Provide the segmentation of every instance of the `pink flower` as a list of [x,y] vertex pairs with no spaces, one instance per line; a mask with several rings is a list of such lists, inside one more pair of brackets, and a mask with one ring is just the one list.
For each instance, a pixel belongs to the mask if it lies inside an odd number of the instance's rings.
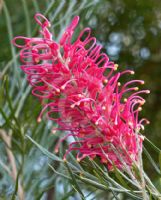
[[[57,122],[58,126],[57,130],[67,131],[68,133],[65,137],[60,140],[54,151],[58,151],[59,145],[63,140],[70,136],[78,138],[68,146],[69,147],[64,156],[64,160],[70,151],[77,151],[77,159],[80,160],[88,156],[92,159],[96,156],[100,157],[102,163],[106,163],[110,171],[113,167],[113,163],[120,169],[124,168],[124,163],[130,167],[133,162],[138,160],[138,151],[142,150],[143,135],[138,134],[139,130],[144,128],[143,122],[149,123],[146,119],[138,119],[139,112],[145,100],[139,95],[143,93],[149,93],[149,90],[136,91],[139,89],[134,84],[144,84],[143,80],[133,80],[128,82],[121,86],[119,79],[126,74],[135,74],[130,70],[126,70],[122,72],[116,72],[118,65],[110,62],[108,57],[105,53],[101,53],[101,45],[96,44],[96,38],[92,37],[90,28],[86,28],[82,31],[74,42],[72,42],[72,37],[79,20],[77,15],[67,28],[58,43],[52,39],[52,34],[48,29],[50,22],[42,15],[38,13],[35,16],[36,22],[41,26],[41,37],[37,37],[29,38],[21,36],[13,38],[13,44],[21,49],[20,54],[20,59],[22,63],[21,68],[27,75],[27,79],[32,87],[32,94],[38,97],[41,101],[44,107],[39,116],[37,121],[41,121],[42,114],[46,111],[49,119]],[[23,45],[17,44],[21,42]],[[46,103],[45,99],[49,101]]]

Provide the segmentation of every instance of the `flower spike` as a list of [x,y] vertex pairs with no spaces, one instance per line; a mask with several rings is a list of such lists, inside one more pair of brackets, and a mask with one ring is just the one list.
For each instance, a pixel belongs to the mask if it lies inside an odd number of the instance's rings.
[[[64,130],[68,134],[60,140],[56,147],[56,153],[59,149],[60,142],[69,137],[77,137],[77,140],[70,144],[64,156],[64,161],[69,152],[73,151],[77,151],[77,160],[80,161],[88,156],[92,159],[98,156],[101,162],[108,166],[109,171],[113,169],[113,162],[119,169],[124,169],[124,165],[132,166],[133,162],[138,161],[138,153],[142,147],[143,137],[137,132],[145,127],[142,123],[150,123],[145,119],[139,119],[139,113],[142,109],[145,100],[138,95],[143,93],[148,94],[149,90],[136,91],[139,89],[136,84],[144,84],[143,80],[133,80],[123,84],[118,80],[126,74],[135,74],[130,70],[126,70],[121,72],[117,72],[118,64],[111,62],[106,54],[101,52],[101,46],[96,43],[96,38],[92,37],[90,28],[85,28],[79,35],[76,40],[72,44],[72,37],[79,21],[79,16],[75,17],[65,31],[58,44],[53,38],[52,33],[49,31],[50,23],[46,17],[38,12],[34,17],[40,28],[41,37],[34,37],[30,38],[18,36],[13,39],[13,44],[20,49],[20,59],[22,63],[21,69],[26,73],[28,82],[32,87],[32,94],[38,97],[42,101],[43,108],[38,118],[39,123],[42,118],[42,114],[46,112],[48,118],[56,122],[59,126],[53,132],[57,130]],[[48,103],[45,103],[44,99],[48,99]],[[108,68],[109,74],[105,73]],[[23,45],[19,44],[23,42]]]

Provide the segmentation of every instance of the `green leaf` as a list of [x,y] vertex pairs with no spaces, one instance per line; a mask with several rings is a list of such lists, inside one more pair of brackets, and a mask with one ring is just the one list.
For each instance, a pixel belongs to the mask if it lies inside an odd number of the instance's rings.
[[15,188],[13,193],[12,196],[11,200],[15,200],[17,195],[19,184],[19,178],[21,174],[22,170],[22,166],[23,168],[22,164],[18,172],[16,179]]
[[129,186],[127,184],[123,178],[114,164],[113,162],[114,172],[116,177],[125,188],[131,190]]
[[105,182],[105,178],[102,174],[102,172],[101,174],[99,170],[95,171],[97,170],[93,170],[94,172],[94,173],[102,185],[103,184],[108,184]]
[[89,185],[93,186],[98,189],[105,191],[109,191],[108,186],[106,186],[102,184],[99,183],[87,178],[81,176],[77,176],[81,181]]
[[70,196],[71,197],[73,194],[74,196],[75,190],[73,189],[71,190],[67,193],[66,194],[61,200],[68,200]]
[[159,154],[159,160],[160,170],[161,172],[161,150]]
[[31,136],[26,135],[27,138],[41,150],[39,151],[41,151],[49,158],[50,158],[55,161],[63,162],[63,160],[57,156],[51,153],[39,144],[30,137]]
[[117,193],[116,195],[115,192],[111,190],[112,193],[114,198],[117,200],[121,200],[117,197]]
[[71,178],[67,176],[62,173],[57,172],[54,168],[54,167],[49,164],[47,165],[52,169],[55,174],[60,176],[68,180],[73,180]]
[[160,170],[155,162],[145,147],[143,147],[145,154],[154,168],[156,172],[160,175],[161,175],[161,174]]
[[67,167],[69,173],[73,181],[72,183],[73,187],[81,196],[83,200],[85,200],[85,199],[84,195],[79,186],[76,180],[75,176],[72,171],[68,165],[66,161],[64,162],[66,167]]
[[22,2],[24,10],[25,18],[26,22],[27,36],[31,36],[31,25],[29,13],[28,6],[26,0],[22,0]]
[[8,105],[8,109],[9,108],[11,113],[10,116],[10,121],[12,117],[12,119],[13,119],[19,129],[20,125],[19,122],[15,115],[15,109],[12,102],[13,102],[9,94],[9,84],[8,77],[5,82],[5,94]]
[[155,145],[154,144],[154,143],[150,141],[147,137],[145,137],[145,141],[158,153],[160,153],[160,149]]

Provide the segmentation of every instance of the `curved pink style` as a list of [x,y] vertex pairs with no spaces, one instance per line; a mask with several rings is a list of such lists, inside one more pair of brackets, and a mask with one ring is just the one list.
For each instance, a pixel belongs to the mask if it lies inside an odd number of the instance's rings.
[[[13,39],[13,44],[21,49],[20,54],[20,59],[22,63],[21,68],[27,75],[27,79],[32,87],[32,94],[39,97],[44,107],[37,121],[41,121],[42,114],[46,112],[49,119],[58,123],[58,130],[68,131],[67,135],[59,141],[54,151],[58,151],[60,142],[71,136],[77,137],[76,141],[71,143],[64,157],[66,159],[67,154],[72,151],[77,151],[77,159],[80,160],[88,156],[92,159],[96,156],[100,157],[102,163],[106,163],[109,170],[113,169],[113,163],[119,168],[123,170],[124,164],[131,166],[133,162],[138,160],[138,151],[142,151],[142,145],[143,137],[138,133],[140,129],[144,127],[142,123],[148,123],[147,119],[138,119],[139,112],[145,100],[138,95],[145,93],[149,93],[149,90],[136,91],[139,89],[134,84],[144,84],[143,80],[133,80],[128,82],[121,86],[119,79],[126,74],[135,74],[130,69],[122,72],[116,72],[118,65],[110,62],[108,57],[105,53],[101,53],[101,46],[96,43],[96,38],[92,37],[90,28],[85,28],[79,35],[76,40],[72,43],[72,37],[79,20],[78,16],[74,17],[71,23],[66,29],[58,43],[52,39],[52,34],[48,29],[50,22],[42,15],[38,13],[34,17],[41,29],[41,37],[26,38],[28,37],[18,36]],[[45,103],[44,99],[48,99],[48,103]]]

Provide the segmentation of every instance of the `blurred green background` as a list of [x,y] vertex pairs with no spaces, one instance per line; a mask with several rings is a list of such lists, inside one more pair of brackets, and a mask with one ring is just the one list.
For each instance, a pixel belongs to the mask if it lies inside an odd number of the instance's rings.
[[[145,80],[145,84],[142,88],[150,89],[151,93],[146,98],[146,102],[141,113],[141,117],[145,117],[151,122],[145,128],[144,134],[158,146],[161,148],[161,1],[159,0],[84,0],[80,1],[72,0],[61,1],[57,0],[6,0],[4,1],[0,0],[0,80],[1,84],[0,91],[0,109],[4,112],[0,118],[0,123],[1,129],[8,131],[12,130],[13,138],[12,144],[18,161],[23,160],[23,156],[17,152],[22,148],[27,149],[31,148],[31,143],[25,143],[24,137],[20,138],[18,130],[29,134],[38,141],[50,148],[55,144],[55,140],[51,141],[50,128],[52,124],[44,122],[37,126],[36,119],[41,108],[37,99],[32,96],[23,76],[20,71],[17,56],[18,49],[12,46],[11,39],[15,36],[20,35],[29,36],[37,34],[35,30],[35,22],[33,18],[35,12],[40,12],[48,17],[52,22],[52,29],[54,37],[58,40],[65,27],[70,21],[74,15],[80,15],[80,23],[77,31],[87,26],[91,27],[92,33],[103,46],[103,50],[109,55],[110,59],[119,64],[121,71],[128,68],[136,71],[134,78]],[[50,174],[47,169],[43,166],[46,162],[42,156],[42,161],[44,164],[40,163],[40,169],[34,172],[38,178],[46,179]],[[8,191],[7,186],[7,179],[3,180],[3,172],[0,177],[2,180],[0,186],[0,194],[12,193],[13,187]],[[32,168],[36,159],[40,160],[37,156],[38,152],[34,149],[34,158],[28,155],[32,152],[27,152],[27,158],[31,164],[27,163]],[[0,155],[3,155],[2,160],[6,163],[4,142],[0,142]],[[150,164],[145,162],[145,167],[152,176],[155,177]],[[153,158],[157,160],[158,158],[154,151],[150,150]],[[39,187],[39,183],[34,187]],[[44,171],[44,176],[42,170],[42,166]],[[12,124],[11,128],[8,123]],[[39,174],[41,170],[41,177]]]

